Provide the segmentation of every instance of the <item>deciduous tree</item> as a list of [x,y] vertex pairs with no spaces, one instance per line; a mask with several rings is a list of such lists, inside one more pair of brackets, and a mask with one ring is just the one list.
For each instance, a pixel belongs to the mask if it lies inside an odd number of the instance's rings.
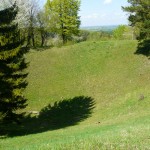
[[41,39],[41,46],[44,46],[45,41],[48,35],[47,28],[47,22],[44,11],[40,10],[42,11],[39,11],[38,15],[37,13],[37,18],[38,28],[40,33]]
[[49,24],[51,31],[55,32],[56,33],[62,37],[63,43],[66,43],[72,36],[73,35],[77,35],[79,32],[80,18],[78,15],[78,13],[80,5],[80,1],[78,0],[47,0],[47,2],[45,6],[46,14],[50,24]]

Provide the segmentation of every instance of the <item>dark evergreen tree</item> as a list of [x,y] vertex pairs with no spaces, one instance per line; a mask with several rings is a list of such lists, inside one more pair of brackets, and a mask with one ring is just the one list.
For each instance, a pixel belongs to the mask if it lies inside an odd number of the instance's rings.
[[148,39],[150,38],[150,27],[149,29],[150,25],[150,1],[148,0],[128,0],[128,2],[132,5],[125,7],[123,7],[123,10],[129,12],[130,14],[129,19],[131,26],[133,26],[137,28],[137,31],[139,28],[139,34],[138,38],[139,40]]
[[140,42],[138,48],[137,53],[142,53],[146,55],[149,55],[150,53],[150,0],[129,0],[127,1],[131,4],[129,5],[131,6],[123,7],[123,10],[129,12],[130,15],[129,16],[130,25],[134,27],[136,32],[138,33],[137,36],[137,38],[139,41]]
[[18,10],[16,4],[14,4],[14,5],[6,9],[0,11],[0,112],[3,120],[5,121],[12,122],[19,122],[19,119],[22,117],[23,113],[18,113],[18,110],[26,107],[26,100],[22,94],[23,89],[26,87],[27,83],[25,79],[27,75],[24,71],[24,69],[28,66],[25,62],[24,54],[26,53],[26,50],[22,48],[23,41],[20,37],[20,33],[18,27],[18,26],[14,21]]

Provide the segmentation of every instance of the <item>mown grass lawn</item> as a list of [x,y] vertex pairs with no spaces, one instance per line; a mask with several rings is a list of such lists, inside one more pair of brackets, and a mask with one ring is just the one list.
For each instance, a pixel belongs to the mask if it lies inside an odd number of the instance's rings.
[[79,149],[83,150],[100,149],[141,149],[150,149],[150,61],[148,58],[141,55],[134,55],[137,45],[137,41],[127,41],[96,41],[84,42],[77,44],[60,48],[54,48],[41,51],[32,50],[27,56],[27,60],[30,64],[28,70],[29,75],[27,80],[29,84],[25,92],[25,94],[28,99],[28,107],[26,108],[26,112],[33,111],[38,111],[40,116],[27,116],[23,123],[19,128],[14,125],[7,126],[5,133],[0,140],[0,149],[9,149],[13,150],[22,149],[36,149],[57,149],[74,150]]

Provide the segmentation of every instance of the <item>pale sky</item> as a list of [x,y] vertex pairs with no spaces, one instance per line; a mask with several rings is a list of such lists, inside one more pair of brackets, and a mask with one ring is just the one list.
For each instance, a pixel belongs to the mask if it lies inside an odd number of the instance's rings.
[[[128,24],[127,15],[127,13],[122,11],[121,6],[126,6],[128,5],[127,0],[81,0],[81,5],[79,14],[81,21],[81,26],[96,26],[109,25],[113,25]],[[46,1],[47,0],[39,0],[41,1],[41,5],[44,5]]]

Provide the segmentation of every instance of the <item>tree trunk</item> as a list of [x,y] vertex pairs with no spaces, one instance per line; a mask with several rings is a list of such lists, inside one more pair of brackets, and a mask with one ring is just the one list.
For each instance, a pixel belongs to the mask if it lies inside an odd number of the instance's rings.
[[32,46],[35,47],[35,40],[33,30],[32,33]]
[[41,37],[41,47],[43,47],[45,39],[43,34]]

